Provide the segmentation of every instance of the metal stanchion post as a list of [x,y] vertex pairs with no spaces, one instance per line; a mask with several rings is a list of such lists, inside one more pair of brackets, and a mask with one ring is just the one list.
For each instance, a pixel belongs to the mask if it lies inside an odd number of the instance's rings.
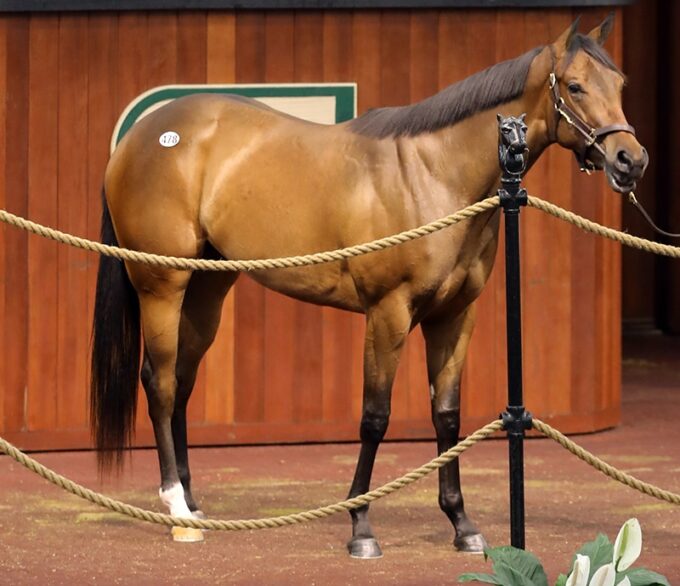
[[527,204],[527,191],[521,187],[521,179],[527,165],[528,153],[524,117],[499,117],[499,162],[502,170],[501,187],[498,191],[505,218],[506,303],[507,327],[508,396],[508,404],[505,412],[501,414],[508,436],[509,448],[511,545],[525,549],[524,460],[523,442],[526,429],[531,429],[531,414],[525,410],[523,402],[522,373],[521,310],[520,283],[519,220],[520,208]]

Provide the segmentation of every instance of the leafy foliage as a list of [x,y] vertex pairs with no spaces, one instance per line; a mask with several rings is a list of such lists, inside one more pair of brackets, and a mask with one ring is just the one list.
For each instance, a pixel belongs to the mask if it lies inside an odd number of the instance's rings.
[[485,555],[493,561],[493,567],[494,575],[470,573],[460,576],[459,581],[464,582],[477,581],[504,586],[548,586],[548,581],[544,570],[538,559],[529,552],[509,546],[485,549]]
[[[465,573],[458,578],[461,583],[475,581],[500,586],[548,586],[548,581],[544,569],[537,558],[529,552],[509,546],[485,549],[485,557],[492,561],[493,574],[481,573]],[[560,574],[554,586],[565,586],[576,581],[578,585],[587,586],[597,571],[607,565],[611,566],[610,581],[613,574],[615,556],[621,556],[623,551],[631,564],[640,553],[641,535],[637,520],[631,519],[622,527],[615,547],[606,535],[600,534],[593,540],[582,546],[572,560],[571,566],[573,570],[577,555],[586,556],[590,561],[590,569],[587,579],[583,576],[577,577]],[[657,573],[643,568],[630,568],[616,573],[615,584],[619,585],[627,578],[630,582],[630,586],[670,586],[668,579]],[[626,549],[626,530],[630,531],[631,526],[637,526],[636,539],[630,539],[630,547]]]

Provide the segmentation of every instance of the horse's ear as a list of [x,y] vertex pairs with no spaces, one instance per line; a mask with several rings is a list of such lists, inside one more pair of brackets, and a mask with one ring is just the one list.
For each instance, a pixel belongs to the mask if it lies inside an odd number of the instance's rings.
[[520,117],[520,120],[523,122],[525,122],[526,117],[526,113],[522,113]]
[[497,120],[499,123],[502,119],[502,115],[499,113],[497,113]]
[[578,16],[574,22],[562,33],[554,43],[558,51],[562,51],[567,50],[570,44],[572,37],[577,33],[580,19],[582,17]]
[[595,40],[599,45],[603,45],[608,37],[614,25],[615,14],[612,10],[609,14],[601,24],[588,33],[588,36]]

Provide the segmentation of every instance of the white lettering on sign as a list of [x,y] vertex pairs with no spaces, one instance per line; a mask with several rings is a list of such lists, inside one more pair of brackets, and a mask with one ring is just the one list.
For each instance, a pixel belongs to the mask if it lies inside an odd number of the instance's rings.
[[167,131],[162,134],[159,139],[159,143],[164,147],[168,148],[176,146],[180,141],[180,136],[176,132],[172,131]]

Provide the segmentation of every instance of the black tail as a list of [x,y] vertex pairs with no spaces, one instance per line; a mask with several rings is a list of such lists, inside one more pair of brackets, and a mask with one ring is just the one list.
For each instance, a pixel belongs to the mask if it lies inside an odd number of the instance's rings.
[[[90,400],[92,433],[98,453],[100,471],[110,470],[114,462],[120,467],[123,461],[124,449],[130,445],[134,430],[140,362],[140,321],[139,302],[135,291],[128,277],[123,261],[106,256],[101,256],[98,269],[92,343]],[[118,245],[106,200],[103,196],[103,208],[101,228],[101,239],[104,244]]]

